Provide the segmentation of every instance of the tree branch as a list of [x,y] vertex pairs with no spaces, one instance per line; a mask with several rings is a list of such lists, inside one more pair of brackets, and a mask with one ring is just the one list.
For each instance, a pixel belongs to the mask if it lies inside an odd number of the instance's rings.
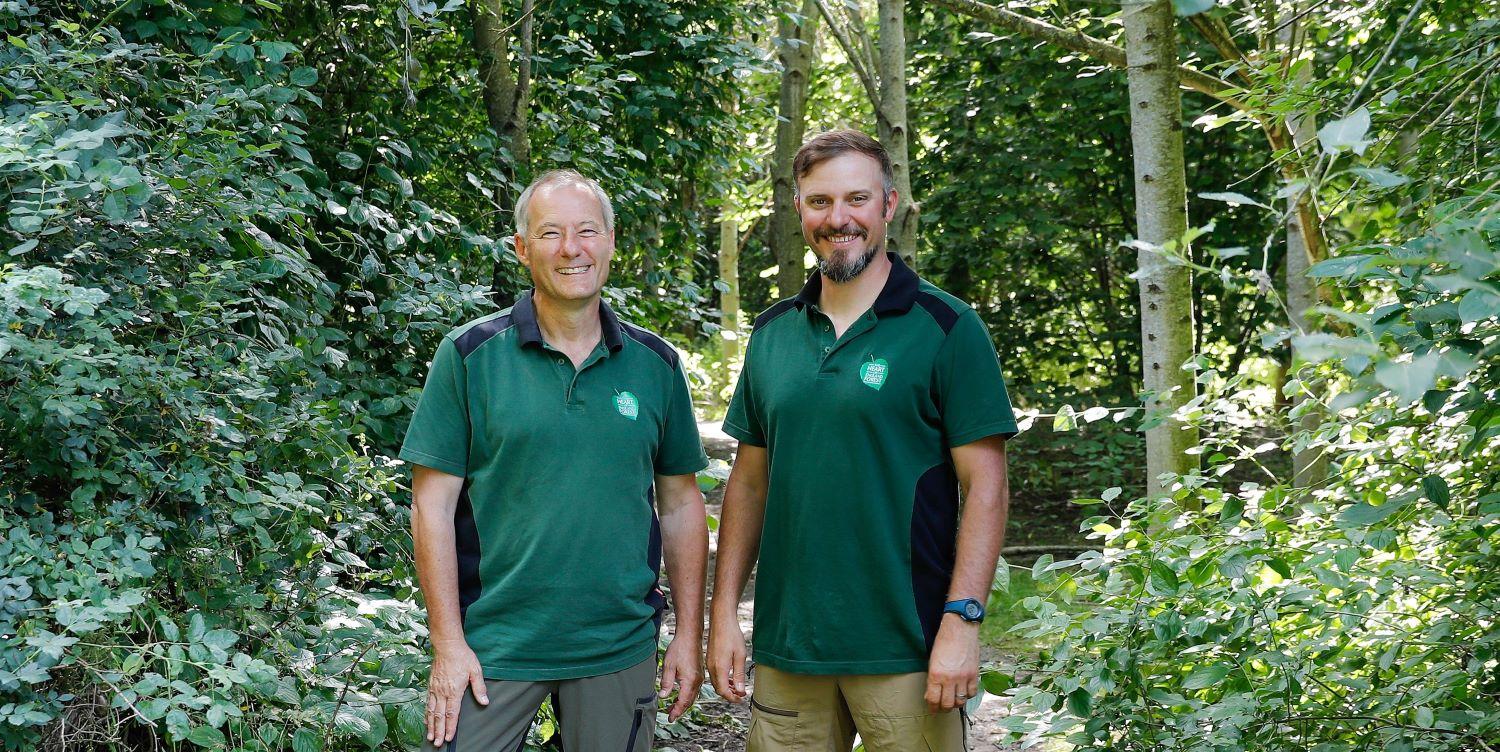
[[[1189,22],[1219,53],[1225,60],[1249,65],[1249,60],[1234,41],[1231,33],[1222,20],[1205,13],[1200,13],[1188,17]],[[1244,67],[1238,67],[1235,72],[1235,76],[1248,86],[1253,86],[1253,81]]]
[[866,93],[873,107],[877,108],[880,100],[878,89],[871,70],[866,67],[863,58],[826,4],[825,0],[817,0],[818,9],[845,55]]
[[[932,0],[935,4],[940,5],[960,14],[997,24],[1013,32],[1093,57],[1121,70],[1127,67],[1125,50],[1121,47],[1076,31],[1071,31],[1003,9],[972,0]],[[1240,88],[1224,80],[1184,65],[1178,65],[1178,78],[1181,86],[1207,95],[1240,111],[1251,111],[1249,104],[1231,95]]]

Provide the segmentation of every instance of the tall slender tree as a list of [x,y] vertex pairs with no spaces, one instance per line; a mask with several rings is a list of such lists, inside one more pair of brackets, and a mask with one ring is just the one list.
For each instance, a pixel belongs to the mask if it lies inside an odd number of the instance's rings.
[[[495,231],[499,237],[507,236],[517,192],[516,187],[529,166],[530,146],[527,119],[530,96],[533,43],[534,0],[522,0],[516,17],[507,25],[504,0],[471,0],[470,8],[473,38],[481,76],[483,101],[488,122],[500,141],[499,146],[510,153],[511,162],[500,165],[500,172],[506,176],[506,184],[497,186],[494,200],[497,216]],[[499,257],[494,260],[492,275],[492,291],[497,303],[503,304],[506,259]]]
[[781,18],[775,43],[781,68],[778,111],[771,175],[773,211],[768,229],[772,252],[778,266],[777,285],[781,296],[793,295],[805,281],[804,256],[804,241],[795,202],[796,187],[793,172],[793,159],[805,136],[806,105],[817,33],[817,0],[803,0],[797,13],[785,12]]
[[[1149,411],[1170,412],[1193,397],[1195,384],[1193,374],[1180,368],[1193,354],[1193,303],[1190,270],[1186,265],[1171,263],[1162,249],[1184,243],[1187,229],[1186,197],[1180,97],[1178,85],[1176,28],[1171,0],[1127,0],[1123,8],[1135,184],[1137,239],[1144,244],[1138,251],[1144,386]],[[1185,451],[1196,444],[1197,434],[1174,419],[1147,422],[1147,493],[1152,496],[1164,491],[1157,476],[1167,472],[1185,473],[1193,468],[1193,457]],[[1172,252],[1185,253],[1188,249],[1179,247]]]
[[893,185],[902,203],[890,225],[888,237],[895,250],[910,264],[915,265],[920,206],[913,196],[911,187],[909,130],[907,114],[905,4],[903,0],[878,0],[878,39],[871,37],[858,2],[843,2],[837,15],[824,0],[817,0],[818,7],[866,94],[875,116],[878,139],[890,154],[893,170]]

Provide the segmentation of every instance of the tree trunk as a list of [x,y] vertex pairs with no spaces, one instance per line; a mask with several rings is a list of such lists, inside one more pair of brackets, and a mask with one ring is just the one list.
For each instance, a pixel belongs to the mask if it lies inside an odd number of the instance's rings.
[[[1175,18],[1170,0],[1127,0],[1123,9],[1135,181],[1137,238],[1157,248],[1182,241],[1187,228],[1186,199],[1180,96],[1178,87]],[[1148,413],[1169,413],[1192,398],[1196,389],[1193,374],[1180,368],[1193,355],[1191,276],[1187,267],[1169,263],[1157,250],[1138,250],[1142,338],[1142,366]],[[1166,418],[1147,429],[1147,493],[1154,496],[1166,491],[1157,477],[1163,473],[1187,473],[1195,467],[1195,458],[1185,451],[1197,443],[1197,434],[1173,419]]]
[[900,205],[889,227],[888,241],[907,263],[915,268],[918,225],[920,210],[912,192],[910,178],[910,150],[907,113],[906,70],[905,0],[879,0],[879,54],[878,63],[879,101],[875,103],[879,139],[889,153],[893,168],[894,187],[899,196]]
[[732,363],[738,360],[740,348],[738,254],[737,223],[733,219],[723,218],[720,222],[720,241],[718,257],[719,276],[725,287],[720,292],[721,327],[732,335],[721,339],[726,380]]
[[772,170],[773,211],[769,228],[771,250],[779,269],[776,278],[779,296],[788,297],[797,293],[807,279],[804,264],[805,245],[795,201],[795,177],[792,170],[795,154],[802,144],[805,132],[806,106],[817,28],[818,11],[817,0],[803,0],[798,11],[800,19],[783,18],[780,22],[776,44],[777,56],[782,68]]
[[[507,30],[503,0],[471,0],[470,9],[473,27],[473,36],[482,84],[482,96],[488,123],[497,136],[500,148],[509,152],[510,162],[498,165],[506,180],[495,191],[496,220],[494,230],[499,238],[511,234],[510,222],[519,181],[529,166],[529,135],[527,121],[531,76],[533,0],[522,0],[519,16],[514,25],[514,37]],[[501,252],[494,260],[492,272],[492,295],[501,306],[510,297],[504,289],[508,262]]]
[[[1294,330],[1305,330],[1310,324],[1308,314],[1318,302],[1319,293],[1316,281],[1306,275],[1315,253],[1308,245],[1309,235],[1302,226],[1307,217],[1317,217],[1305,188],[1289,194],[1288,200],[1291,205],[1286,232],[1287,249],[1286,262],[1286,299],[1289,323]],[[1319,448],[1307,448],[1293,453],[1293,482],[1295,488],[1307,488],[1325,479],[1328,472],[1328,464]],[[1291,162],[1296,165],[1309,156],[1315,157],[1316,131],[1315,116],[1309,112],[1287,119],[1286,130],[1297,155]],[[1277,39],[1286,55],[1294,55],[1301,46],[1301,24],[1294,22],[1285,25]],[[1314,71],[1310,62],[1299,68],[1292,81],[1293,87],[1305,87],[1311,82]],[[1313,430],[1321,423],[1317,412],[1310,412],[1298,418],[1301,430]],[[1294,411],[1314,396],[1305,384],[1303,390],[1293,400]],[[1305,362],[1301,352],[1293,346],[1291,370],[1294,374],[1300,363]],[[1302,185],[1295,171],[1288,178],[1288,186]]]

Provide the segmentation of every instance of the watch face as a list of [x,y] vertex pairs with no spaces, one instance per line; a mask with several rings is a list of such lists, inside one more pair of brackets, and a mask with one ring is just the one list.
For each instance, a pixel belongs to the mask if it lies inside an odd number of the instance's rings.
[[971,620],[980,618],[981,614],[981,607],[975,602],[972,601],[964,605],[964,615]]

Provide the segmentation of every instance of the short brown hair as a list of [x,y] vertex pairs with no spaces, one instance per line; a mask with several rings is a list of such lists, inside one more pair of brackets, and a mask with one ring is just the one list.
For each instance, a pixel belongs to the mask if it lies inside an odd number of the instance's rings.
[[822,132],[812,137],[803,144],[795,156],[793,163],[794,182],[798,183],[813,168],[823,162],[846,153],[855,152],[875,159],[881,167],[884,194],[888,194],[894,188],[893,167],[888,152],[877,140],[860,131],[849,129]]

